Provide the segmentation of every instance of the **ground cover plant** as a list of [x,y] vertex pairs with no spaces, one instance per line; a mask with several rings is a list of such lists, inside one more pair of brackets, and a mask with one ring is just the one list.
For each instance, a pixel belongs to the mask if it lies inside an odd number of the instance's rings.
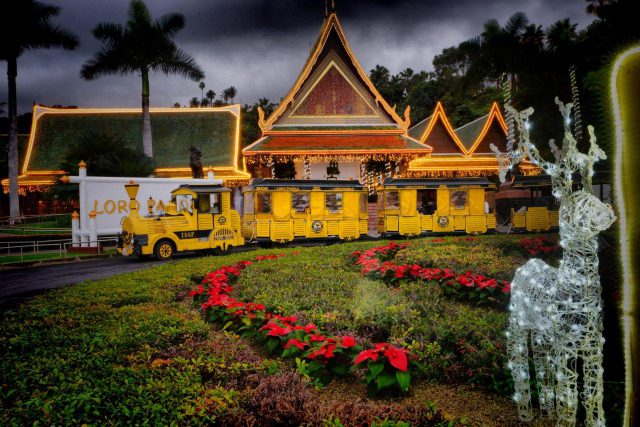
[[[144,424],[301,425],[397,425],[401,421],[416,425],[436,425],[466,418],[469,425],[518,425],[514,409],[508,398],[487,391],[500,368],[500,343],[504,312],[453,300],[437,288],[406,280],[391,286],[380,280],[363,277],[348,255],[389,242],[357,242],[325,247],[248,252],[221,257],[176,260],[158,267],[47,293],[3,315],[0,337],[0,425],[48,424]],[[408,392],[390,398],[367,399],[366,369],[355,368],[355,373],[344,377],[337,375],[323,388],[305,370],[301,351],[284,358],[252,338],[241,338],[242,331],[227,331],[211,326],[193,306],[188,294],[207,273],[240,261],[280,252],[288,256],[247,265],[229,294],[236,299],[265,305],[265,311],[297,316],[296,325],[314,324],[326,337],[351,337],[365,350],[385,352],[373,343],[385,343],[408,350],[422,364]],[[429,243],[414,239],[405,252]],[[516,239],[508,245],[519,254]],[[372,363],[371,357],[358,365]]]
[[[389,287],[364,275],[350,264],[355,261],[347,245],[336,246],[328,255],[325,250],[323,261],[319,266],[316,251],[322,252],[322,248],[312,248],[293,258],[281,258],[268,265],[249,266],[239,279],[237,293],[242,299],[264,303],[268,310],[280,310],[311,322],[333,333],[350,332],[366,346],[379,342],[388,342],[411,351],[422,367],[421,374],[428,380],[479,384],[493,391],[508,392],[510,388],[510,375],[506,367],[503,333],[507,316],[504,311],[460,303],[448,297],[442,288],[406,280],[394,281],[394,287]],[[441,253],[436,249],[426,249],[442,244],[459,247],[465,244],[469,250],[479,251],[477,239],[459,238],[418,239],[388,255],[394,258],[410,259],[416,263],[429,261],[425,253]],[[513,270],[521,258],[517,255],[509,257],[499,248],[485,255],[482,266],[492,266],[496,272],[504,257],[514,265],[506,264],[505,270]],[[460,263],[459,258],[466,259],[462,248],[449,255]],[[500,272],[499,277],[509,277],[507,274]],[[468,271],[461,265],[457,271]],[[388,276],[394,279],[395,271]]]

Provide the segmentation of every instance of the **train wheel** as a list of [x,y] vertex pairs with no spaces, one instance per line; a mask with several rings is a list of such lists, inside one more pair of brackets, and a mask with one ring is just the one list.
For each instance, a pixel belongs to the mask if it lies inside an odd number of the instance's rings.
[[162,261],[166,261],[171,259],[175,252],[175,245],[170,240],[164,239],[156,243],[154,247],[154,254],[156,258]]
[[221,247],[217,247],[212,249],[212,253],[216,256],[226,255],[229,254],[232,247],[233,246],[229,245],[223,248]]

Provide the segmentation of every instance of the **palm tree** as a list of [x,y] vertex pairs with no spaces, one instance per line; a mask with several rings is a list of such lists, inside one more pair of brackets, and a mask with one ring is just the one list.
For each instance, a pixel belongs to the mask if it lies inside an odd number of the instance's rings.
[[60,8],[33,0],[11,0],[3,2],[2,6],[3,16],[7,17],[7,22],[0,25],[0,60],[7,61],[8,91],[9,147],[8,161],[9,177],[10,215],[12,221],[17,221],[19,217],[18,172],[17,110],[16,80],[17,76],[17,59],[25,50],[38,49],[63,48],[71,51],[79,44],[76,36],[65,30],[51,24],[49,20],[60,13]]
[[233,86],[230,87],[223,90],[223,97],[226,104],[230,99],[232,104],[234,99],[237,94],[237,89]]
[[200,106],[200,102],[198,98],[196,97],[192,97],[189,101],[189,107],[192,108],[197,108]]
[[201,81],[198,86],[201,90],[201,106],[204,107],[207,105],[207,101],[205,99],[203,89],[204,91],[205,85],[204,81]]
[[216,94],[212,89],[208,90],[206,94],[205,93],[206,98],[208,101],[209,106],[213,106],[213,104]]
[[178,48],[171,38],[186,25],[184,15],[175,13],[165,15],[154,22],[146,5],[142,0],[132,0],[129,6],[127,26],[110,23],[100,23],[91,31],[95,37],[106,45],[82,66],[81,75],[84,79],[92,80],[103,75],[140,73],[142,81],[143,141],[144,153],[151,158],[153,153],[151,127],[149,109],[149,71],[162,71],[165,75],[178,74],[196,81],[204,79],[204,73],[191,56]]

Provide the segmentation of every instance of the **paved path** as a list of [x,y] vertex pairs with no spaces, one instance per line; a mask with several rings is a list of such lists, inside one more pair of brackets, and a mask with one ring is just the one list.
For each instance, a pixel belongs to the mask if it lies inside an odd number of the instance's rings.
[[84,280],[91,280],[100,279],[127,272],[132,272],[160,264],[160,262],[150,259],[141,260],[134,258],[115,257],[93,260],[33,267],[12,270],[0,271],[0,300],[18,294],[29,293],[66,286],[78,283]]
[[[157,261],[153,257],[142,259],[134,257],[117,257],[42,266],[23,268],[11,270],[0,271],[0,313],[4,310],[10,308],[35,295],[48,290],[76,284],[85,280],[92,280],[101,279],[124,273],[136,271],[155,266],[161,265],[162,261]],[[194,252],[187,252],[176,255],[177,260],[197,256],[200,256]],[[254,250],[254,247],[232,248],[232,252],[242,252]]]

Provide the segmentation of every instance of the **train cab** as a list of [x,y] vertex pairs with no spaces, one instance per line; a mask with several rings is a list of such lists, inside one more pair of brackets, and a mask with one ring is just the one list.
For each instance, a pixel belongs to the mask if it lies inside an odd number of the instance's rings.
[[495,214],[489,206],[487,192],[493,192],[496,186],[486,178],[417,179],[387,178],[382,186],[378,188],[378,231],[385,236],[416,236],[424,234],[461,232],[471,234],[484,233],[495,230],[496,225]]
[[244,204],[243,223],[243,236],[248,240],[255,240],[259,242],[276,242],[281,243],[302,240],[329,239],[354,240],[367,233],[368,212],[367,207],[367,192],[363,186],[356,181],[348,180],[295,180],[253,179],[250,185],[243,189]]

